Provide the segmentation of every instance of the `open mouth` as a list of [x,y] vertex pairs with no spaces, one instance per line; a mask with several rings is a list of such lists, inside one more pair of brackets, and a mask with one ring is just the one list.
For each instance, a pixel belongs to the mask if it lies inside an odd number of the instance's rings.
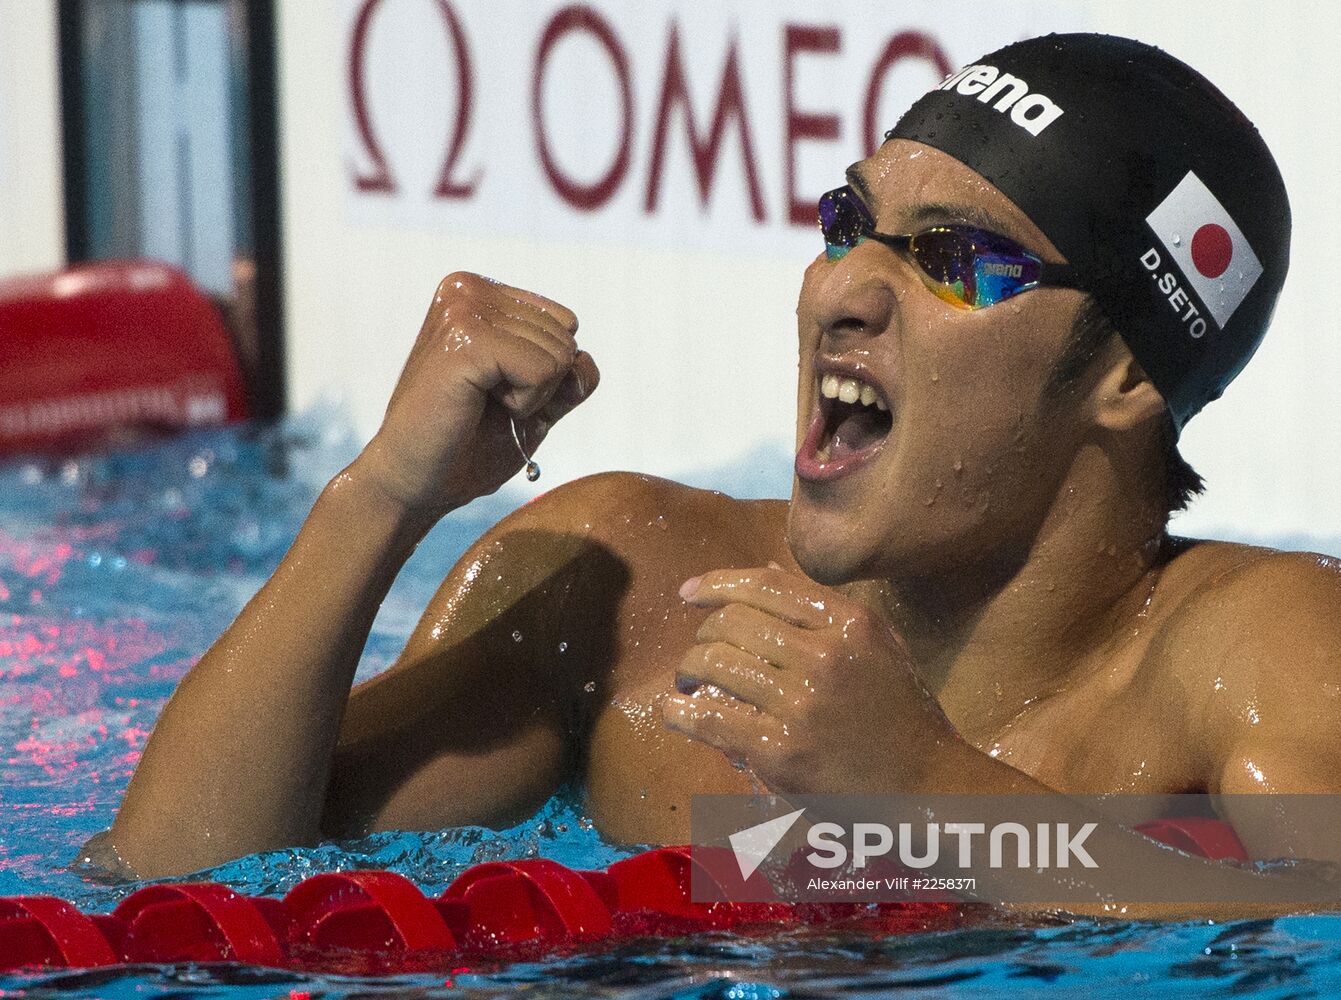
[[827,372],[820,380],[818,398],[819,406],[797,458],[796,471],[804,479],[831,479],[855,470],[879,452],[893,425],[893,416],[888,403],[877,388],[856,378]]

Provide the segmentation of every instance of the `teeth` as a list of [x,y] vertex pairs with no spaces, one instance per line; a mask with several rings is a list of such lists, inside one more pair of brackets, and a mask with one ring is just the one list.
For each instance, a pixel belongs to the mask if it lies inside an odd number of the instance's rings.
[[836,399],[849,404],[859,403],[865,406],[875,405],[880,411],[888,411],[888,406],[873,387],[858,380],[850,378],[844,378],[832,373],[823,376],[820,386],[821,393],[825,398]]

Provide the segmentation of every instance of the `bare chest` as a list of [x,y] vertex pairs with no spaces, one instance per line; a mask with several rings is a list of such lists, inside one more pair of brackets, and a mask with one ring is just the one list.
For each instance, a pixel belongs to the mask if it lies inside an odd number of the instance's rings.
[[621,622],[615,646],[615,659],[604,683],[583,694],[594,700],[588,711],[589,723],[585,780],[586,810],[606,835],[623,842],[690,842],[690,804],[695,794],[742,794],[763,789],[749,773],[730,764],[721,753],[666,728],[662,722],[662,703],[667,695],[674,692],[676,668],[695,643],[697,631],[706,613],[686,607],[673,590],[670,595],[633,599]]
[[1188,730],[1185,700],[1179,687],[1157,665],[1148,662],[1146,649],[1134,648],[1117,652],[1090,670],[1075,686],[1031,706],[991,737],[976,741],[979,750],[1058,790],[1074,794],[1159,794],[1198,791],[1203,781],[1195,741]]
[[[648,599],[643,607],[634,607],[623,625],[618,657],[600,705],[593,705],[586,780],[587,810],[607,835],[630,842],[688,842],[691,799],[698,794],[741,794],[766,790],[748,771],[738,770],[719,753],[663,727],[661,702],[674,689],[676,665],[692,646],[704,612],[687,609],[681,601]],[[1186,711],[1176,685],[1155,667],[1144,664],[1144,648],[1118,650],[1071,689],[1028,708],[991,738],[976,741],[978,749],[1055,789],[1074,794],[1163,794],[1204,790],[1196,745],[1186,727]]]

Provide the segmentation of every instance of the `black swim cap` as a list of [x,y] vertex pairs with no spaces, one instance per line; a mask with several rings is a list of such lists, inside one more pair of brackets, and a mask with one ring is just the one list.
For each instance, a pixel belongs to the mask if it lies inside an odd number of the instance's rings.
[[972,168],[1007,196],[1057,245],[1164,397],[1176,428],[1220,394],[1248,361],[1264,335],[1287,271],[1291,223],[1285,187],[1275,162],[1254,126],[1217,88],[1190,67],[1157,48],[1131,40],[1099,34],[1056,34],[1008,45],[955,74],[915,103],[886,137],[913,140],[937,148]]

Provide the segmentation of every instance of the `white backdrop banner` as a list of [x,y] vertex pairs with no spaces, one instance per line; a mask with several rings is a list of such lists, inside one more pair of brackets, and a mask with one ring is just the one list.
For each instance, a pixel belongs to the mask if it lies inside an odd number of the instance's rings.
[[993,18],[983,18],[981,4],[779,3],[648,0],[583,4],[504,0],[487,3],[440,0],[349,0],[345,7],[347,192],[351,219],[483,233],[694,249],[721,247],[773,255],[814,253],[815,199],[841,182],[842,167],[871,153],[906,106],[966,60],[1007,41],[1081,23],[1061,2],[995,5]]

